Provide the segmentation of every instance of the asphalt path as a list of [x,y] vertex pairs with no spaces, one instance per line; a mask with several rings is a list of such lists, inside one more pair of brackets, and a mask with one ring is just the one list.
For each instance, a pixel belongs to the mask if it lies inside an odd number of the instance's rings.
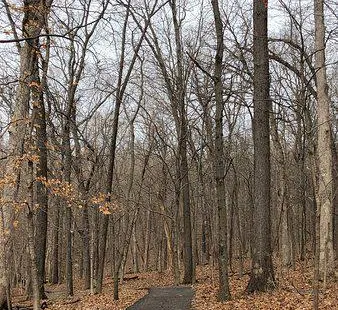
[[183,286],[176,286],[172,287],[150,288],[148,294],[131,306],[126,309],[129,310],[155,310],[159,309],[164,310],[186,310],[190,309],[191,305],[191,301],[193,297],[194,293],[193,289],[191,287]]

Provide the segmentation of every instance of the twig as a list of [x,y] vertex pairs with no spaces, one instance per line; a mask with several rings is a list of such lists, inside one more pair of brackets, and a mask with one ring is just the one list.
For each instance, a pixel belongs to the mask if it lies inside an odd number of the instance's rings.
[[215,79],[213,75],[212,75],[202,67],[198,61],[190,54],[188,53],[190,52],[186,52],[189,57],[196,66],[204,73],[210,78],[214,81],[214,79]]

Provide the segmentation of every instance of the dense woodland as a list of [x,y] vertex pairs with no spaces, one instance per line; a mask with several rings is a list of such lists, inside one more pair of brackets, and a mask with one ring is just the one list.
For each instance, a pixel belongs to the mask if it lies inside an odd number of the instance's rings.
[[246,272],[244,263],[251,260],[250,278],[246,288],[247,293],[276,289],[278,285],[275,275],[275,261],[290,269],[300,262],[310,260],[313,267],[314,307],[318,307],[318,284],[334,281],[338,246],[338,143],[338,61],[338,3],[333,0],[285,1],[252,0],[209,1],[203,0],[0,0],[0,309],[10,308],[12,291],[20,286],[33,301],[33,309],[40,309],[41,300],[46,299],[45,284],[66,283],[67,296],[74,295],[74,279],[82,278],[83,287],[93,294],[102,292],[104,278],[111,277],[115,280],[111,299],[119,299],[119,284],[126,274],[153,271],[169,271],[176,283],[191,284],[195,283],[195,268],[199,265],[215,266],[219,272],[218,297],[221,302],[231,299],[228,277],[235,270],[241,275]]

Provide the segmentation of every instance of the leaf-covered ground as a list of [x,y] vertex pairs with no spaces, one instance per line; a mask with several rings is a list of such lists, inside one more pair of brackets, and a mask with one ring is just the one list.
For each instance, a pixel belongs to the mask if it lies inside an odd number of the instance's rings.
[[[49,307],[49,309],[54,310],[66,309],[73,310],[120,310],[125,309],[147,294],[148,288],[152,287],[172,285],[171,277],[167,274],[162,274],[155,272],[151,273],[147,273],[128,275],[126,277],[127,279],[137,276],[137,279],[132,279],[124,281],[120,286],[119,295],[119,301],[113,301],[113,281],[110,277],[106,279],[103,287],[103,294],[91,295],[89,291],[85,291],[77,290],[75,293],[73,298],[67,301],[62,298],[60,298]],[[70,303],[74,301],[77,302]]]
[[[120,286],[118,302],[113,300],[113,280],[109,277],[105,279],[102,294],[91,295],[90,290],[82,290],[83,285],[82,281],[76,281],[74,284],[74,296],[70,298],[66,296],[66,288],[65,284],[55,285],[46,285],[46,291],[49,299],[47,300],[48,308],[50,310],[120,310],[125,309],[147,294],[149,288],[153,286],[168,286],[172,285],[172,279],[170,275],[166,273],[150,272],[152,273],[147,273],[127,275],[126,279],[136,277],[138,278],[124,281]],[[21,295],[22,291],[15,289],[14,305],[29,306],[33,304],[25,300],[25,296]]]
[[[195,290],[195,297],[192,304],[193,309],[233,309],[249,310],[258,309],[312,309],[312,289],[313,269],[310,265],[310,263],[302,262],[302,264],[298,263],[295,268],[287,269],[277,266],[276,277],[278,281],[278,287],[272,292],[249,295],[249,296],[244,293],[248,280],[249,263],[245,263],[242,277],[236,272],[230,273],[231,301],[223,303],[217,302],[217,290],[218,282],[217,269],[210,266],[198,266],[196,274],[197,283],[192,286]],[[120,297],[119,301],[113,301],[113,282],[111,278],[107,278],[105,281],[104,289],[102,294],[93,295],[87,290],[81,290],[81,281],[75,282],[76,286],[74,297],[70,299],[65,296],[65,285],[56,285],[52,286],[48,285],[46,289],[49,297],[48,304],[48,309],[53,310],[67,309],[72,310],[110,310],[125,309],[146,294],[148,288],[153,287],[169,286],[173,284],[172,276],[167,272],[163,273],[153,272],[151,273],[142,273],[134,275],[127,275],[127,277],[137,276],[137,279],[132,279],[125,281],[120,287]],[[338,297],[338,283],[330,280],[326,285],[326,288],[322,282],[320,288],[320,309],[338,309],[337,303]],[[24,305],[29,305],[29,302],[25,302],[23,296],[16,296],[14,300],[17,304]]]
[[[194,309],[239,309],[243,310],[266,309],[275,309],[291,310],[312,309],[313,306],[312,301],[313,268],[309,266],[308,267],[305,262],[298,264],[294,268],[286,269],[277,266],[276,277],[278,284],[276,290],[266,293],[259,293],[251,295],[245,294],[245,290],[249,277],[248,273],[241,278],[237,272],[231,275],[230,280],[231,300],[227,302],[223,303],[217,301],[217,287],[218,283],[217,270],[209,267],[197,268],[197,275],[198,282],[194,286],[196,291],[193,306]],[[338,309],[338,283],[332,281],[327,283],[325,289],[323,284],[320,285],[319,304],[319,309],[329,309],[331,310]],[[247,265],[246,272],[249,268]]]

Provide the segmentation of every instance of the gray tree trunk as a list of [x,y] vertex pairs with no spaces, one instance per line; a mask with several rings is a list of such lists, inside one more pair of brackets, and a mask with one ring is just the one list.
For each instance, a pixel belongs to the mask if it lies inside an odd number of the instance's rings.
[[33,115],[33,120],[36,133],[36,140],[37,152],[39,157],[36,169],[36,177],[37,181],[36,190],[36,202],[39,207],[36,213],[36,230],[35,237],[36,259],[38,274],[38,281],[40,298],[45,300],[46,296],[44,289],[45,273],[46,247],[47,239],[48,198],[47,190],[43,182],[47,180],[47,138],[44,99],[42,91],[43,87],[39,75],[39,67],[37,55],[35,52],[34,67],[34,81],[38,86],[32,87]]
[[[64,201],[65,211],[65,219],[66,241],[66,274],[67,296],[73,296],[73,272],[72,249],[72,212],[71,205],[68,205],[68,201]],[[71,176],[72,158],[70,140],[70,123],[71,113],[73,102],[72,100],[68,100],[68,104],[67,111],[65,117],[65,122],[63,136],[63,150],[64,154],[63,175],[63,182],[70,184],[71,180]]]
[[254,72],[254,93],[253,97],[254,105],[253,135],[254,145],[254,204],[253,217],[252,260],[252,265],[250,279],[247,288],[247,292],[252,293],[256,291],[265,291],[276,286],[272,261],[271,236],[270,201],[270,139],[269,116],[270,107],[271,103],[269,95],[269,71],[268,52],[267,29],[267,11],[266,2],[262,0],[253,0],[253,50]]
[[33,187],[34,181],[33,162],[29,160],[28,165],[28,169],[29,181],[28,185],[27,190],[29,197],[27,204],[28,212],[27,217],[28,227],[27,232],[28,230],[28,247],[30,259],[31,275],[32,286],[33,298],[33,310],[38,310],[40,307],[40,297],[39,276],[39,272],[37,262],[37,254],[34,242],[34,228],[33,213],[32,211],[34,207],[34,191]]
[[[10,154],[8,163],[6,165],[7,168],[6,175],[10,176],[15,180],[4,189],[5,202],[1,207],[2,220],[0,226],[0,306],[6,305],[6,291],[8,284],[5,257],[6,252],[5,248],[10,236],[11,228],[9,221],[11,214],[12,204],[18,201],[18,194],[20,187],[21,173],[22,167],[15,168],[13,164],[16,160],[20,159],[25,152],[25,137],[27,134],[27,121],[29,117],[29,107],[31,95],[31,88],[38,86],[34,84],[34,69],[37,59],[36,54],[38,50],[38,39],[29,39],[21,45],[17,44],[20,54],[20,61],[19,84],[17,88],[17,99],[14,108],[14,114],[11,121],[8,153]],[[40,34],[44,24],[44,20],[42,12],[46,12],[45,7],[45,3],[38,0],[34,0],[24,3],[24,15],[22,25],[23,36],[29,38],[35,38]],[[36,268],[35,264],[32,268]]]
[[194,282],[195,270],[193,262],[191,217],[189,171],[188,167],[187,154],[188,128],[187,113],[186,108],[185,95],[186,89],[184,77],[185,75],[183,63],[182,31],[177,13],[177,5],[175,0],[169,1],[171,8],[173,20],[176,49],[176,59],[177,63],[176,74],[176,84],[171,90],[175,90],[175,94],[172,98],[172,107],[174,111],[174,115],[177,115],[176,119],[178,138],[178,154],[179,158],[178,175],[177,175],[180,182],[180,192],[183,209],[183,246],[184,256],[183,254],[184,271],[182,283],[185,284],[190,284]]
[[324,12],[324,0],[314,0],[314,7],[315,29],[315,46],[316,50],[315,55],[316,71],[317,93],[317,115],[318,137],[317,148],[318,152],[317,156],[318,166],[318,185],[316,196],[317,204],[320,214],[319,267],[320,277],[325,279],[327,275],[331,276],[334,271],[333,232],[333,197],[332,142],[330,114],[329,110],[330,102],[328,92],[328,88],[326,72],[325,53],[325,35]]
[[55,217],[53,221],[53,234],[52,255],[52,283],[54,284],[58,284],[59,282],[59,237],[60,213],[58,205],[57,205],[55,209]]
[[226,203],[225,178],[225,160],[223,134],[223,96],[222,73],[222,63],[224,50],[223,25],[220,13],[219,4],[217,0],[213,0],[212,3],[216,33],[217,45],[214,68],[214,84],[216,108],[215,123],[215,137],[213,157],[215,176],[217,202],[218,214],[218,246],[219,254],[218,258],[219,270],[219,290],[218,299],[221,301],[225,301],[230,299],[230,293],[228,275],[228,262],[227,229],[227,208]]
[[334,243],[333,241],[336,257],[337,259],[338,255],[338,153],[337,146],[338,148],[337,142],[333,142],[333,178],[334,176],[333,184],[334,192],[333,205],[335,206],[333,212],[334,216],[333,227],[333,237]]

